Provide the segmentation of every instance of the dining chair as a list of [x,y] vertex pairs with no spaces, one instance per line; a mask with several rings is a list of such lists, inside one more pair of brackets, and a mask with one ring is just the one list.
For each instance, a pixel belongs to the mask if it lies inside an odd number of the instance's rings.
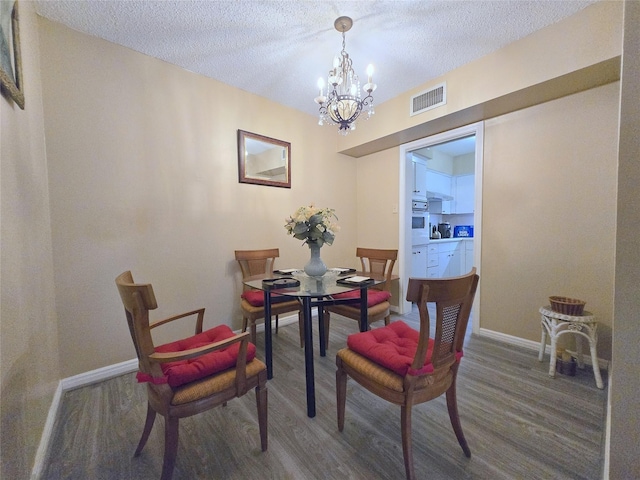
[[[409,278],[407,301],[418,304],[420,323],[419,332],[398,319],[385,327],[350,335],[347,340],[347,347],[338,351],[336,358],[337,369],[336,375],[337,418],[339,432],[344,430],[347,384],[347,377],[351,378],[375,395],[401,407],[400,417],[402,444],[406,478],[412,480],[416,478],[413,464],[411,423],[413,406],[436,398],[445,393],[449,417],[456,437],[465,455],[470,458],[471,452],[463,433],[457,408],[456,383],[458,368],[462,357],[465,333],[479,279],[474,267],[468,274],[458,277],[427,279]],[[434,336],[430,339],[430,320],[426,303],[435,303],[436,318]]]
[[[381,275],[385,277],[385,282],[374,287],[369,288],[367,292],[367,318],[369,324],[384,319],[385,326],[390,323],[390,294],[392,272],[398,253],[398,249],[382,249],[362,248],[358,247],[355,254],[360,260],[362,272]],[[330,319],[331,313],[338,314],[359,322],[361,314],[360,304],[347,304],[345,305],[332,305],[325,307],[323,315],[325,341],[325,345],[328,346]],[[348,298],[359,298],[361,294],[360,289],[348,292],[332,295],[335,299]]]
[[[157,412],[165,418],[165,444],[161,480],[168,480],[172,477],[177,454],[179,434],[179,419],[197,414],[226,403],[231,399],[242,396],[251,389],[255,389],[261,446],[262,451],[267,451],[267,372],[265,364],[255,357],[257,348],[249,342],[249,333],[236,334],[226,325],[219,325],[203,332],[204,308],[195,310],[150,323],[149,311],[157,308],[157,301],[151,284],[135,284],[130,271],[125,271],[117,277],[115,281],[124,306],[127,322],[137,355],[139,370],[137,377],[138,382],[147,384],[147,396],[148,400],[145,426],[134,456],[140,455],[149,437]],[[193,336],[157,346],[153,342],[151,329],[188,317],[195,318],[195,332]]]
[[[235,250],[235,257],[241,268],[243,280],[256,275],[273,276],[275,259],[279,257],[279,248],[257,250]],[[264,317],[264,291],[253,289],[244,285],[240,303],[243,319],[242,332],[250,328],[251,342],[256,343],[256,322]],[[293,300],[289,297],[272,294],[271,301],[271,314],[275,315],[276,335],[278,331],[279,315],[292,312],[298,312],[300,347],[304,345],[304,330],[301,306],[297,299]]]

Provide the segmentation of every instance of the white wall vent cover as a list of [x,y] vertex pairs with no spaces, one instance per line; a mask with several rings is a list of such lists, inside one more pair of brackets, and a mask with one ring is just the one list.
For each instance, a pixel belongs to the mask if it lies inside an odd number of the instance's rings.
[[428,90],[415,95],[411,98],[410,111],[411,116],[422,113],[429,110],[446,104],[446,83],[442,83]]

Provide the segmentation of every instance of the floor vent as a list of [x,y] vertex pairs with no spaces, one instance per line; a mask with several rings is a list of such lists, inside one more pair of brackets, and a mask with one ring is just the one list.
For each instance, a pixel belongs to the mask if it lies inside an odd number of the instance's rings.
[[442,83],[429,90],[419,93],[411,98],[410,113],[411,116],[418,114],[437,107],[446,104],[446,83]]

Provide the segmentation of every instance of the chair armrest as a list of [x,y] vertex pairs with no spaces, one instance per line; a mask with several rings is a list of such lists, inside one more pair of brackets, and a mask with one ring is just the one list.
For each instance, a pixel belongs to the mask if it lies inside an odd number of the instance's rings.
[[167,318],[157,321],[149,325],[150,330],[151,329],[178,319],[190,316],[197,314],[198,316],[196,322],[195,333],[197,334],[202,332],[203,318],[205,309],[203,308],[198,309],[180,314]]
[[249,332],[244,332],[224,340],[199,347],[178,352],[156,352],[149,355],[150,360],[160,363],[165,363],[183,360],[185,360],[196,357],[218,350],[228,347],[233,344],[244,341],[248,344]]

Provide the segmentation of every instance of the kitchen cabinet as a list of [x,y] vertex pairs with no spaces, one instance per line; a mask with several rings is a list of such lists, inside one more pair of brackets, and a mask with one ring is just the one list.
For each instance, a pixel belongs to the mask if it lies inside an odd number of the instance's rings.
[[427,257],[428,259],[427,247],[425,244],[424,246],[414,247],[412,249],[412,262],[411,277],[425,278],[427,274]]
[[453,193],[455,200],[455,212],[450,212],[460,214],[470,213],[474,213],[475,205],[475,175],[471,174],[472,175],[461,175],[453,177],[454,186]]
[[427,278],[436,278],[458,276],[462,274],[462,270],[464,266],[465,252],[464,241],[460,240],[453,240],[451,241],[432,242],[428,245],[427,254]]
[[414,174],[413,176],[414,180],[413,190],[412,195],[413,199],[417,199],[427,201],[427,168],[425,163],[419,161],[413,160],[413,164]]
[[451,176],[434,170],[430,170],[425,167],[426,171],[426,179],[427,191],[442,194],[446,196],[451,196],[452,183]]
[[430,243],[427,247],[427,278],[435,278],[439,277],[439,248],[438,244],[434,243]]
[[464,266],[463,270],[460,274],[465,274],[469,272],[474,265],[474,241],[471,239],[461,241],[464,245]]
[[461,271],[462,245],[460,245],[464,242],[458,241],[448,242],[439,245],[439,269],[440,277],[446,277],[459,276]]
[[459,214],[474,213],[475,205],[475,174],[451,176],[431,170],[427,170],[426,179],[427,186],[426,188],[428,192],[438,194],[448,198],[443,198],[441,203],[433,202],[435,210],[431,213],[452,214]]

